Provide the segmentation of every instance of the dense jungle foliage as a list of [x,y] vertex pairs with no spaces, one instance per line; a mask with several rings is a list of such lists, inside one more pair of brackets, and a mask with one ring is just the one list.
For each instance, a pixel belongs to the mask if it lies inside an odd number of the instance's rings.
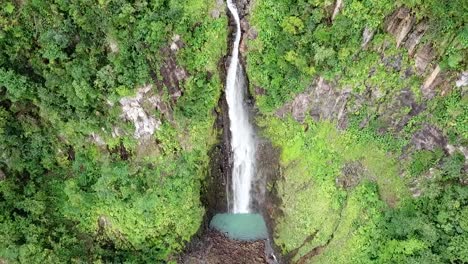
[[[215,137],[212,130],[214,119],[213,110],[217,104],[222,87],[217,65],[226,50],[227,19],[221,6],[220,15],[214,18],[209,14],[217,7],[215,2],[206,0],[172,1],[81,0],[77,1],[58,0],[8,1],[0,3],[0,263],[151,263],[170,260],[170,256],[179,251],[199,228],[204,212],[200,199],[201,183],[206,173],[209,159],[207,154]],[[168,107],[165,115],[155,108],[145,109],[152,115],[158,118],[161,124],[148,141],[142,143],[133,136],[135,128],[132,122],[122,122],[119,99],[125,96],[134,96],[138,87],[149,85]],[[177,34],[184,43],[175,58],[178,66],[186,70],[188,76],[181,84],[182,95],[174,102],[169,95],[170,87],[156,86],[163,78],[161,70],[168,56],[167,50]]]
[[[468,263],[468,211],[467,162],[463,153],[457,149],[449,156],[445,145],[429,149],[416,148],[412,140],[417,132],[429,126],[437,128],[449,144],[466,147],[468,142],[468,96],[466,87],[456,87],[454,76],[467,68],[468,27],[467,6],[465,1],[398,1],[344,0],[342,9],[332,21],[335,1],[293,0],[255,0],[250,20],[252,28],[258,32],[258,38],[249,42],[247,70],[260,114],[258,120],[266,135],[281,151],[282,180],[273,187],[281,200],[281,210],[276,219],[275,241],[288,261],[304,263]],[[397,47],[395,37],[386,32],[385,20],[402,6],[408,8],[416,23],[425,23],[427,28],[420,45],[431,44],[436,54],[435,60],[446,74],[444,82],[449,89],[435,91],[435,97],[425,97],[421,91],[426,75],[414,74],[415,60],[404,46]],[[290,117],[279,119],[284,104],[290,102],[299,93],[312,94],[320,92],[312,80],[319,77],[330,84],[337,94],[346,89],[352,99],[347,102],[348,119],[345,128],[335,119],[307,116],[302,123]],[[402,107],[396,103],[402,91],[414,98],[413,106]],[[363,33],[366,27],[375,34],[366,47],[362,47]],[[327,104],[326,94],[314,98],[311,104]],[[339,101],[332,97],[331,107]]]
[[[51,0],[1,0],[0,5],[0,263],[148,263],[171,262],[200,227],[204,213],[200,198],[209,164],[208,153],[216,137],[213,125],[222,86],[219,62],[227,52],[228,24],[224,6],[213,0]],[[467,162],[463,152],[468,142],[468,99],[466,87],[455,87],[455,77],[467,67],[468,26],[466,1],[408,0],[344,0],[342,10],[331,20],[335,2],[330,0],[253,0],[248,20],[259,36],[248,41],[246,68],[258,111],[257,121],[265,137],[281,150],[282,175],[279,181],[268,186],[281,199],[280,212],[275,220],[275,241],[288,261],[306,263],[468,263],[468,195]],[[385,30],[385,19],[401,6],[409,8],[417,23],[424,22],[429,26],[420,43],[430,45],[436,52],[435,60],[446,74],[449,89],[437,90],[433,97],[427,97],[420,91],[427,75],[407,74],[409,68],[414,73],[414,57]],[[276,114],[298,94],[308,90],[320,76],[338,91],[349,89],[358,98],[372,92],[384,95],[376,99],[348,101],[347,127],[340,127],[335,119],[317,119],[308,115],[302,122]],[[123,120],[120,99],[136,97],[139,89],[148,86],[163,106],[144,105],[144,110],[158,121],[156,131],[147,139],[135,138],[135,124]],[[444,145],[429,149],[413,147],[413,137],[427,126],[435,126],[454,149],[451,154]],[[187,73],[178,87],[168,86],[163,77],[172,58]],[[410,91],[418,112],[397,103],[401,91]],[[365,49],[361,46],[364,27],[375,33]],[[179,37],[181,42],[174,53],[171,47]],[[398,57],[398,67],[387,64]],[[180,90],[180,97],[174,98],[174,90]]]

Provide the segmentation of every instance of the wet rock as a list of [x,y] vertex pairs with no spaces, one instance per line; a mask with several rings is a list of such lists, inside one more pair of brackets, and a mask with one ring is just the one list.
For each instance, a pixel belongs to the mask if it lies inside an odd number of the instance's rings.
[[414,29],[409,35],[407,40],[406,41],[405,46],[408,50],[408,55],[413,56],[417,46],[420,42],[421,39],[425,33],[428,27],[427,23],[424,21],[416,25]]
[[361,48],[365,48],[372,39],[374,35],[375,31],[376,30],[369,28],[367,25],[363,31],[362,38]]
[[[241,37],[241,39],[239,47],[240,53],[245,57],[248,49],[248,45],[247,44],[248,40],[252,40],[257,38],[258,34],[258,33],[255,29],[251,28],[246,16],[242,14],[240,24],[241,30],[243,33]],[[242,8],[246,10],[243,11],[246,15],[248,12],[249,6],[245,6]],[[244,1],[248,4],[249,1]]]
[[238,0],[237,2],[237,6],[239,15],[242,20],[250,13],[251,4],[251,0]]
[[437,128],[433,126],[426,124],[423,128],[416,132],[413,136],[411,140],[411,144],[415,147],[416,150],[434,150],[438,148],[444,148],[446,145],[446,139],[443,135],[441,131]]
[[217,264],[238,263],[261,264],[268,263],[265,254],[265,241],[256,241],[250,242],[231,240],[226,237],[222,234],[216,231],[208,230],[201,240],[184,256],[180,259],[179,263],[190,264]]
[[456,81],[456,85],[457,87],[461,87],[468,86],[468,71],[463,71],[465,72],[460,73],[459,79]]
[[430,64],[435,57],[435,53],[433,49],[431,44],[427,44],[418,50],[415,56],[415,64],[417,72],[419,75],[423,75],[426,71],[427,66]]
[[410,10],[404,7],[402,7],[397,10],[387,19],[386,24],[386,30],[396,38],[397,47],[399,47],[405,39],[413,26],[415,21],[415,19],[411,14]]
[[341,0],[337,0],[335,3],[335,7],[333,11],[332,18],[333,21],[339,13],[343,7],[343,1]]

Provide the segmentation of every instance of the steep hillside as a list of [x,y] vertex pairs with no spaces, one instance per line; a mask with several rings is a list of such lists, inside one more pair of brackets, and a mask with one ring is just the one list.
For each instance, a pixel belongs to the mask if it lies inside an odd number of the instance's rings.
[[213,130],[214,114],[223,87],[218,66],[227,49],[227,22],[222,1],[185,1],[5,1],[0,6],[0,263],[147,263],[170,259],[171,254],[181,250],[199,228],[205,210],[200,201],[201,184],[208,170],[209,152],[217,133]]
[[326,1],[256,0],[250,11],[249,24],[245,27],[250,37],[244,51],[247,61],[247,71],[260,114],[259,123],[265,133],[281,151],[282,180],[271,186],[271,192],[276,193],[281,201],[280,210],[271,210],[276,224],[275,241],[285,255],[285,259],[294,263],[460,263],[468,262],[468,195],[467,160],[468,126],[467,63],[468,29],[466,25],[467,4],[462,1],[439,2],[435,1]]

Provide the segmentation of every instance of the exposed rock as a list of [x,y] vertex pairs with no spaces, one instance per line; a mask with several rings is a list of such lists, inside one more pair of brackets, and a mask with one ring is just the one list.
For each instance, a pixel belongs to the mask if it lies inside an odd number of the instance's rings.
[[250,27],[246,34],[246,35],[248,39],[253,40],[257,38],[258,37],[258,33],[254,28]]
[[458,151],[462,153],[464,155],[465,159],[465,163],[468,164],[468,148],[467,148],[463,146],[456,146],[449,144],[448,143],[445,147],[445,150],[451,155],[455,154]]
[[343,7],[343,2],[342,0],[338,0],[335,2],[335,6],[332,16],[332,20],[334,20]]
[[375,30],[366,26],[364,30],[363,31],[362,41],[361,46],[363,48],[365,48],[372,39],[374,35],[375,31]]
[[410,31],[415,21],[415,19],[411,14],[410,10],[404,7],[402,7],[397,10],[387,19],[386,26],[386,30],[396,38],[397,48],[401,45]]
[[401,70],[402,62],[402,56],[401,54],[397,54],[399,55],[384,57],[382,60],[385,66],[393,70],[394,71],[398,72]]
[[351,163],[346,163],[343,168],[342,168],[340,177],[336,178],[336,182],[337,186],[347,189],[350,189],[358,185],[363,178],[366,177],[368,173],[365,167],[359,162],[349,162]]
[[[246,9],[242,11],[245,15],[241,15],[241,19],[240,23],[241,31],[243,32],[239,46],[239,50],[242,55],[242,56],[246,56],[247,48],[248,48],[247,44],[248,40],[252,40],[257,38],[258,34],[258,32],[250,26],[250,25],[245,14],[248,14],[249,10],[249,6],[245,6],[242,8]],[[249,1],[245,1],[244,5],[247,5]]]
[[119,127],[118,126],[114,126],[112,129],[112,130],[111,134],[113,138],[116,138],[121,136],[124,135],[124,131]]
[[96,145],[101,146],[105,146],[106,144],[99,134],[92,132],[94,133],[91,133],[90,137],[93,143],[94,142]]
[[255,86],[254,89],[256,95],[265,95],[266,92],[265,89],[261,88],[263,87]]
[[419,75],[423,75],[425,73],[427,66],[431,63],[435,56],[434,51],[431,44],[427,44],[418,50],[415,56],[415,64],[417,72]]
[[152,77],[158,88],[160,93],[159,95],[162,96],[165,87],[172,100],[172,102],[176,102],[178,98],[183,94],[180,88],[181,82],[187,79],[189,75],[185,69],[177,65],[176,56],[177,51],[184,46],[184,44],[179,35],[173,35],[172,42],[169,48],[164,48],[160,51],[165,57],[164,62],[159,70],[160,76],[162,76],[162,80],[153,73]]
[[310,96],[306,94],[299,94],[293,101],[291,106],[292,108],[292,115],[295,120],[301,122],[303,122],[305,118],[306,113],[308,112],[308,108],[310,107]]
[[215,19],[216,19],[220,18],[221,12],[219,9],[213,9],[211,12],[211,17]]
[[433,126],[425,124],[423,128],[416,132],[413,136],[411,140],[411,144],[418,150],[434,150],[438,148],[443,148],[447,145],[446,140],[441,131],[437,128]]
[[447,144],[445,147],[445,148],[450,155],[452,155],[456,152],[457,148],[454,146],[450,144]]
[[133,123],[135,127],[134,137],[138,139],[143,138],[148,138],[154,134],[155,130],[159,129],[161,122],[146,112],[142,105],[145,103],[144,96],[150,91],[152,87],[150,84],[139,89],[135,97],[125,97],[119,100],[122,107],[123,115],[122,113],[122,118]]
[[460,77],[459,78],[456,82],[456,86],[459,87],[468,86],[468,71],[463,71],[465,72],[460,73]]
[[211,12],[211,17],[215,19],[220,18],[222,12],[225,6],[223,0],[217,0],[214,8]]
[[416,25],[414,29],[409,35],[407,40],[406,41],[405,46],[408,50],[408,55],[413,56],[417,46],[425,33],[428,27],[427,23],[423,21]]
[[311,116],[317,120],[337,120],[339,124],[343,124],[346,122],[345,111],[346,104],[351,90],[345,89],[339,92],[331,85],[322,78],[319,78],[318,82],[313,93],[313,102],[311,112]]
[[1,170],[0,171],[0,181],[7,179],[6,178],[6,177],[5,173]]
[[117,42],[115,40],[111,39],[108,40],[108,45],[111,52],[113,53],[117,53],[119,52],[119,48]]
[[463,154],[465,157],[465,162],[468,163],[468,148],[464,146],[459,146],[458,148],[461,153],[463,153]]
[[426,80],[421,88],[422,94],[427,98],[431,98],[434,96],[435,92],[434,90],[436,86],[442,82],[444,80],[438,75],[441,73],[441,69],[439,65],[438,64]]
[[175,52],[176,51],[178,51],[183,45],[183,43],[180,38],[180,35],[177,34],[173,36],[171,46],[170,44],[170,49]]
[[268,263],[265,254],[265,241],[256,241],[250,242],[231,240],[218,232],[209,230],[203,237],[179,262],[186,264],[209,264],[238,263],[261,264]]
[[108,218],[108,217],[101,215],[100,217],[99,215],[98,222],[98,226],[100,231],[104,231],[107,228],[111,227],[111,223],[109,219]]
[[410,188],[409,188],[411,192],[413,197],[416,198],[421,196],[424,190],[424,184],[426,181],[434,178],[436,174],[436,170],[434,168],[430,168],[427,173],[423,174],[422,177],[418,177],[413,180],[410,184]]
[[344,128],[347,124],[346,105],[351,92],[350,88],[339,91],[329,83],[320,77],[319,79],[304,92],[297,95],[292,101],[281,108],[275,113],[280,117],[283,117],[289,113],[291,113],[294,119],[300,122],[303,122],[308,112],[315,120],[337,120],[340,128]]
[[401,130],[409,121],[413,117],[420,113],[424,108],[423,106],[416,103],[413,93],[409,89],[404,89],[396,94],[391,96],[389,100],[385,100],[381,105],[380,103],[378,111],[379,113],[379,118],[381,126],[381,132],[388,131],[392,131],[396,132]]
[[243,20],[244,20],[246,16],[250,13],[251,9],[251,3],[250,5],[251,0],[239,0],[236,2],[237,6],[239,15],[242,21]]

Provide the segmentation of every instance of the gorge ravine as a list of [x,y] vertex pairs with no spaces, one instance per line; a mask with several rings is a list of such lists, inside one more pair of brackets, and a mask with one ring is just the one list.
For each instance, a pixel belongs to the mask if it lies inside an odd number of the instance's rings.
[[236,28],[231,57],[226,80],[226,98],[229,109],[229,114],[231,138],[231,148],[233,156],[232,177],[232,202],[228,200],[228,210],[233,213],[250,213],[251,191],[252,182],[255,172],[255,155],[256,149],[255,134],[252,126],[249,121],[249,115],[244,102],[244,95],[246,90],[242,67],[239,61],[239,47],[241,36],[240,18],[236,7],[232,0],[227,0],[227,6],[234,19]]

